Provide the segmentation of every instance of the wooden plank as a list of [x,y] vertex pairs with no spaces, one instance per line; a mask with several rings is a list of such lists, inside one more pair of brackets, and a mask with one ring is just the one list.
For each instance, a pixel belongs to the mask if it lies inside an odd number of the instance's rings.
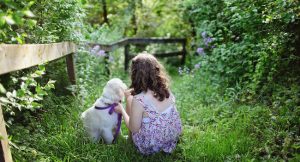
[[[162,53],[158,53],[152,54],[156,57],[169,57],[181,55],[184,53],[181,51],[177,51],[175,52]],[[136,56],[137,55],[128,55],[128,59],[130,60]]]
[[169,57],[181,55],[184,53],[181,51],[177,51],[175,52],[161,53],[152,54],[156,57],[161,57],[159,58],[165,57]]
[[9,146],[8,140],[8,136],[6,131],[4,117],[3,117],[1,105],[0,106],[0,136],[4,139],[1,139],[0,152],[0,161],[7,162],[12,162],[12,158]]
[[185,40],[185,38],[128,38],[128,43],[133,44],[149,44],[153,43],[157,44],[166,43],[183,43]]
[[95,43],[88,43],[88,45],[92,48],[96,46],[97,46],[101,47],[99,48],[107,52],[110,52],[116,50],[116,49],[126,45],[127,43],[128,45],[128,40],[126,39],[122,39],[122,40],[115,42],[111,44],[107,44]]
[[66,56],[66,58],[67,70],[69,79],[71,83],[71,84],[75,85],[76,83],[75,70],[73,58],[73,53],[72,53]]
[[187,40],[184,38],[126,38],[121,40],[110,44],[92,43],[88,43],[92,48],[97,45],[101,47],[99,48],[105,51],[114,51],[114,50],[123,46],[125,46],[128,44],[156,44],[173,43],[183,43]]
[[60,42],[62,43],[42,44],[26,44],[22,45],[12,44],[0,44],[0,75],[3,74],[18,70],[24,69],[50,61],[60,58],[68,54],[73,53],[76,51],[76,46],[74,43],[68,42]]

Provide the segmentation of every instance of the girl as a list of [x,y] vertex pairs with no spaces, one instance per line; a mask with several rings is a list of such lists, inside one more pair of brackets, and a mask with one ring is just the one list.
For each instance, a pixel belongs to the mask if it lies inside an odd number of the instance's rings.
[[133,88],[125,93],[126,99],[126,111],[123,109],[121,103],[115,110],[123,115],[126,125],[132,133],[132,139],[135,145],[142,154],[149,155],[161,151],[161,150],[167,153],[171,153],[175,147],[182,130],[181,121],[175,105],[175,98],[168,88],[168,79],[163,67],[153,55],[142,53],[133,58],[131,69],[131,77],[132,83],[130,88]]

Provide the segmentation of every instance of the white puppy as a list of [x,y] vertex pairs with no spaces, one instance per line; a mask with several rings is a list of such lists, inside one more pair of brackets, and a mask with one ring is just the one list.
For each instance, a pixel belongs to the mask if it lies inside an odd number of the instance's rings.
[[93,141],[93,142],[97,142],[101,136],[104,139],[105,143],[110,144],[113,142],[115,135],[117,127],[118,119],[118,114],[115,112],[109,113],[111,106],[111,105],[116,104],[121,102],[124,96],[124,93],[127,88],[127,87],[121,80],[117,78],[112,78],[114,79],[109,80],[103,90],[102,96],[94,103],[94,105],[82,113],[81,118],[83,122],[85,128],[87,132]]

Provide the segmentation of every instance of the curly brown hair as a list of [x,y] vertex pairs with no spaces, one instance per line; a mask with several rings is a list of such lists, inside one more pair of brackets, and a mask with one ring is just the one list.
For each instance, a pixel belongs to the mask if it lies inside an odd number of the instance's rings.
[[132,59],[131,72],[131,79],[132,83],[130,87],[134,89],[131,92],[132,96],[138,94],[142,92],[147,92],[148,89],[153,91],[154,93],[154,97],[158,99],[159,101],[163,101],[165,98],[169,98],[170,94],[169,89],[169,80],[164,68],[153,55],[144,52],[144,53],[139,54]]

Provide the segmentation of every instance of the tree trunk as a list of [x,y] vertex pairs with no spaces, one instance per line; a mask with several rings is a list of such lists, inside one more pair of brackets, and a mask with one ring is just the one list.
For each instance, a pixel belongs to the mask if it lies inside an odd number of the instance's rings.
[[134,1],[132,1],[132,14],[131,23],[133,27],[133,35],[136,35],[138,28],[136,20],[136,2]]
[[104,23],[108,24],[109,26],[109,21],[107,15],[107,7],[106,0],[102,0],[103,13]]

